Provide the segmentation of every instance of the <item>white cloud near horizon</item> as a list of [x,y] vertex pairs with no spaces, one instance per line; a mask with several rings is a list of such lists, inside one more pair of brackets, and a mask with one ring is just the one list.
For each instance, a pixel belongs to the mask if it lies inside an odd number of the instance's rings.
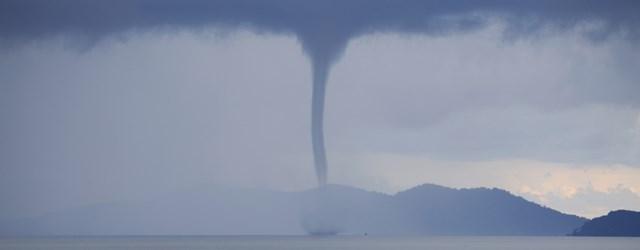
[[441,161],[413,155],[376,154],[355,155],[340,157],[332,177],[338,183],[360,186],[366,189],[392,194],[425,183],[429,183],[458,188],[467,188],[484,187],[505,189],[516,195],[563,212],[591,218],[605,214],[610,210],[623,209],[640,210],[640,170],[639,166],[616,165],[583,165],[516,159],[507,159],[491,161]]

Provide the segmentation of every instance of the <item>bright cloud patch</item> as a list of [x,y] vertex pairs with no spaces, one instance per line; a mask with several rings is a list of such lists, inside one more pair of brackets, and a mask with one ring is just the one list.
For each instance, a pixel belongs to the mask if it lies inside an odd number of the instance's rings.
[[581,165],[525,160],[467,161],[440,161],[422,157],[388,154],[370,154],[353,157],[340,157],[339,165],[341,170],[332,176],[340,183],[356,183],[360,186],[388,193],[392,193],[424,183],[432,183],[459,188],[482,187],[496,187],[508,190],[515,194],[564,212],[590,217],[597,216],[613,209],[640,209],[640,167],[624,165]]

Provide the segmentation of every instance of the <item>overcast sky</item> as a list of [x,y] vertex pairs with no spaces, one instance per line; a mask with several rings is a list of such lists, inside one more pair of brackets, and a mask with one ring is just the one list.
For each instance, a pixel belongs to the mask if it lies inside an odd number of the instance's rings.
[[412,27],[396,20],[378,30],[363,32],[355,24],[316,44],[303,24],[289,32],[287,25],[256,14],[266,26],[209,26],[198,23],[159,29],[123,28],[119,22],[95,33],[78,31],[63,20],[57,25],[26,24],[23,31],[9,24],[23,16],[6,18],[2,25],[0,53],[0,205],[0,219],[11,219],[108,201],[137,199],[176,190],[221,185],[303,191],[316,185],[310,138],[311,60],[315,53],[333,53],[326,98],[325,131],[329,168],[329,182],[392,193],[426,182],[455,187],[498,187],[560,211],[591,217],[622,208],[640,210],[640,48],[637,44],[637,12],[629,18],[612,7],[613,18],[573,19],[568,27],[561,17],[560,26],[543,22],[535,26],[535,32],[523,32],[521,26],[497,15],[483,14],[479,24],[465,15],[441,26],[456,24],[453,29],[410,32]]

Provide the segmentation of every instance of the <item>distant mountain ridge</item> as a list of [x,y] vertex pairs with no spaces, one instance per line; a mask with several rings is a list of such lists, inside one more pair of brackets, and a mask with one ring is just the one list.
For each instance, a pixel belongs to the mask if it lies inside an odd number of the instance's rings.
[[453,189],[430,184],[425,184],[399,193],[395,196],[401,201],[403,207],[410,209],[410,217],[422,219],[417,224],[418,232],[428,232],[441,235],[564,235],[586,220],[577,216],[564,214],[557,211],[526,200],[501,189],[492,188]]
[[582,226],[574,231],[572,235],[577,236],[632,236],[636,237],[640,236],[640,212],[625,210],[610,211],[607,215],[595,218],[587,222]]
[[500,189],[477,188],[465,189],[456,189],[430,184],[425,184],[391,195],[340,185],[328,185],[322,188],[298,192],[287,192],[246,189],[230,189],[194,191],[143,201],[114,203],[77,209],[23,220],[0,222],[0,235],[139,235],[162,234],[183,235],[194,234],[205,235],[226,234],[302,234],[315,232],[326,233],[388,235],[567,235],[587,220],[577,216],[564,214],[531,202]]

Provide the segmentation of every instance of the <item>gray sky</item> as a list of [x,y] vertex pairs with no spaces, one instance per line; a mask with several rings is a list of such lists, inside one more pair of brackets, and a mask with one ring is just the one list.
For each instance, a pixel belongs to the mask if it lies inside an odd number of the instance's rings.
[[[310,50],[337,53],[328,82],[325,132],[329,162],[329,181],[391,193],[426,182],[456,187],[496,186],[558,210],[590,217],[621,208],[640,210],[640,80],[640,55],[637,44],[637,15],[621,14],[612,6],[613,18],[583,19],[569,26],[542,22],[525,35],[518,23],[490,15],[477,25],[457,26],[454,33],[404,32],[414,26],[389,18],[391,26],[368,33],[347,29],[335,39],[320,43],[321,49],[305,43],[307,26],[288,32],[288,26],[275,21],[265,23],[267,28],[199,25],[197,29],[121,27],[119,22],[101,24],[105,32],[89,35],[53,26],[28,26],[19,32],[1,24],[4,44],[0,48],[0,201],[0,219],[19,218],[101,202],[137,199],[196,186],[223,185],[298,190],[315,187],[309,131],[311,84]],[[72,17],[68,23],[61,21],[59,26],[75,30]],[[40,30],[64,30],[60,34]],[[456,18],[466,25],[469,18]]]

